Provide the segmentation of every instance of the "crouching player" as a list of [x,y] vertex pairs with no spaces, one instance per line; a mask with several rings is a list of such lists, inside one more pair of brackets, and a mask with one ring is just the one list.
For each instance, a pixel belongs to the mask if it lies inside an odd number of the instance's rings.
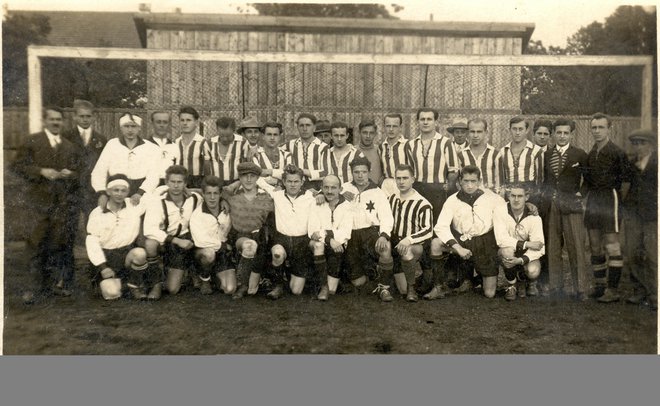
[[[508,284],[505,295],[505,299],[511,301],[516,299],[516,291],[520,297],[526,297],[526,280],[534,287],[537,279],[540,275],[541,269],[540,259],[545,253],[543,227],[542,220],[538,214],[531,214],[526,204],[529,198],[529,191],[521,184],[512,184],[507,193],[509,201],[502,210],[498,210],[494,217],[494,228],[499,249],[498,253]],[[515,286],[518,280],[518,287]]]
[[252,295],[257,293],[259,286],[261,270],[264,264],[265,252],[269,227],[267,221],[272,215],[274,208],[273,199],[261,188],[256,185],[262,171],[259,166],[251,162],[242,162],[237,167],[240,185],[234,192],[227,190],[223,191],[223,199],[228,202],[230,209],[230,215],[232,228],[228,236],[228,243],[236,249],[235,253],[240,253],[236,273],[238,287],[232,297],[234,299],[241,299],[246,293]]
[[188,173],[184,166],[174,165],[166,170],[166,180],[167,192],[154,198],[147,207],[144,222],[145,246],[149,268],[148,273],[151,277],[148,284],[151,288],[148,298],[154,300],[161,299],[163,267],[166,271],[166,288],[171,295],[179,292],[186,272],[192,269],[193,265],[192,249],[194,245],[189,230],[189,223],[191,215],[201,202],[201,198],[197,193],[189,192],[186,188]]
[[195,246],[195,258],[199,267],[197,276],[200,280],[200,293],[207,295],[213,292],[211,278],[213,274],[217,276],[220,288],[227,294],[233,294],[236,289],[236,276],[227,243],[227,236],[231,228],[231,218],[221,207],[222,179],[211,175],[204,178],[202,182],[203,202],[192,214],[190,218],[190,233]]
[[444,266],[443,259],[445,247],[449,248],[464,261],[469,262],[468,267],[472,267],[484,278],[482,283],[484,294],[487,298],[493,298],[496,292],[498,271],[497,262],[497,245],[493,227],[493,218],[496,210],[506,210],[504,200],[498,195],[487,189],[481,189],[481,171],[477,166],[467,165],[460,171],[459,180],[460,190],[447,199],[439,215],[434,231],[438,238],[433,239],[431,249],[431,255],[436,286],[429,294],[430,298],[443,297],[442,292],[444,280]]
[[380,276],[378,285],[374,292],[378,294],[381,300],[388,303],[394,299],[389,290],[390,286],[379,282],[389,283],[392,279],[393,263],[390,240],[393,223],[392,213],[385,193],[374,182],[369,179],[371,164],[367,158],[357,157],[350,164],[353,177],[353,181],[342,186],[342,195],[352,203],[354,211],[354,222],[350,240],[347,247],[347,259],[351,282],[358,289],[367,282],[366,269],[377,259]]
[[317,297],[320,301],[327,301],[329,294],[335,294],[339,283],[341,265],[343,260],[347,242],[350,238],[353,226],[353,212],[351,204],[340,194],[341,186],[340,179],[335,175],[327,175],[322,181],[322,190],[325,201],[320,205],[312,205],[308,225],[308,235],[311,240],[309,245],[314,255],[314,267],[320,281],[321,289]]
[[146,251],[134,245],[140,230],[141,216],[144,212],[144,204],[133,206],[128,198],[129,190],[129,181],[126,175],[116,174],[109,177],[105,190],[109,198],[103,207],[96,207],[90,214],[87,226],[86,248],[88,256],[96,271],[92,278],[93,283],[98,283],[103,299],[110,300],[121,298],[122,292],[122,280],[126,282],[135,299],[143,299],[147,296],[139,289],[144,272],[147,268]]
[[282,177],[284,184],[285,190],[274,190],[262,177],[259,181],[259,186],[269,193],[273,201],[275,217],[275,231],[272,239],[271,262],[268,272],[271,280],[275,285],[274,289],[266,295],[274,301],[283,295],[283,277],[285,269],[290,276],[289,285],[291,292],[295,295],[300,295],[303,291],[311,265],[311,257],[309,252],[308,221],[311,206],[315,205],[315,193],[312,188],[302,192],[303,178],[303,170],[293,165],[286,165]]
[[[395,180],[399,192],[390,196],[389,201],[394,220],[391,243],[394,248],[392,254],[394,258],[394,276],[400,292],[405,293],[407,302],[416,302],[418,298],[415,287],[415,265],[425,252],[429,253],[432,235],[432,224],[433,214],[431,204],[412,187],[415,180],[413,167],[407,165],[400,165],[395,171]],[[399,283],[401,272],[405,277],[405,284]]]

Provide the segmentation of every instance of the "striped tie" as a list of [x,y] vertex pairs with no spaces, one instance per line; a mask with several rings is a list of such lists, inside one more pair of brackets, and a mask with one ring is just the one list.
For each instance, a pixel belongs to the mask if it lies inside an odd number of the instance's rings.
[[551,168],[556,178],[559,174],[561,161],[563,161],[562,157],[556,147],[553,151],[552,155],[549,162]]

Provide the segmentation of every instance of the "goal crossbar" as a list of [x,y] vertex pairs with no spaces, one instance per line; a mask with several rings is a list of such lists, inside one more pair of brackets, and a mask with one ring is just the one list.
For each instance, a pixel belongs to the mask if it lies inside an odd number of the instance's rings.
[[233,51],[151,49],[127,48],[71,47],[45,46],[31,45],[28,49],[28,69],[30,132],[41,131],[41,111],[42,107],[41,80],[41,58],[104,59],[133,60],[155,60],[232,62],[249,63],[281,63],[411,65],[481,66],[642,66],[642,95],[641,122],[643,127],[652,128],[652,85],[653,57],[648,55],[628,56],[602,55],[594,56],[588,55],[462,55],[440,54],[369,54],[298,52],[255,52]]

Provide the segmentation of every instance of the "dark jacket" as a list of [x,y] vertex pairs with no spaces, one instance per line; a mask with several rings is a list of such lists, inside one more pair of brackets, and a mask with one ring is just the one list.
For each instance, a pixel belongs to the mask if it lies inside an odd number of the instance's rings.
[[550,203],[554,200],[562,214],[578,213],[582,213],[582,198],[575,195],[579,192],[584,196],[583,177],[587,161],[587,156],[586,152],[579,148],[569,145],[566,154],[566,162],[557,177],[553,171],[550,164],[553,152],[557,148],[549,149],[545,152],[543,159],[544,163],[543,201],[546,208],[550,208]]
[[631,163],[631,167],[632,175],[631,186],[624,204],[628,212],[635,213],[644,221],[657,221],[657,194],[658,183],[657,176],[658,164],[657,151],[654,151],[649,158],[648,163],[644,170],[640,170],[635,164],[635,159]]
[[[12,169],[26,180],[27,186],[24,193],[19,193],[18,197],[27,209],[33,210],[41,213],[68,208],[74,200],[78,183],[79,159],[78,150],[73,144],[63,137],[61,144],[54,148],[50,144],[45,131],[27,136],[24,143],[20,148]],[[77,173],[71,178],[67,179],[49,180],[40,175],[41,168],[51,168],[57,170],[68,169]]]
[[85,147],[77,126],[70,130],[62,133],[62,137],[70,141],[78,150],[79,160],[79,185],[85,196],[92,196],[96,200],[96,195],[91,185],[91,174],[107,141],[103,135],[92,129],[90,141]]

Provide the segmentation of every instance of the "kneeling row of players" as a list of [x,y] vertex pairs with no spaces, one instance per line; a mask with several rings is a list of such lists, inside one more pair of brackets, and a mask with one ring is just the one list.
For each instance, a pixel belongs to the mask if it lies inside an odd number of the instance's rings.
[[270,299],[283,296],[285,283],[293,294],[302,294],[307,279],[315,279],[319,286],[318,299],[323,301],[336,292],[342,276],[354,290],[363,290],[370,276],[377,285],[374,291],[382,301],[392,301],[391,281],[410,303],[418,300],[416,281],[421,269],[430,270],[426,279],[432,287],[423,297],[427,299],[443,298],[447,292],[446,268],[469,270],[461,276],[471,276],[473,270],[480,275],[485,297],[494,297],[500,266],[509,284],[505,297],[510,300],[516,297],[516,281],[522,279],[536,280],[540,272],[539,258],[544,254],[542,225],[539,216],[531,213],[526,205],[528,195],[524,187],[511,187],[508,203],[490,191],[480,188],[481,171],[475,167],[465,167],[459,177],[460,190],[447,199],[434,228],[431,204],[411,187],[414,182],[413,169],[404,165],[396,170],[397,193],[388,196],[368,178],[369,160],[352,165],[354,181],[342,185],[336,176],[330,175],[323,179],[320,194],[313,189],[303,190],[304,177],[301,170],[291,165],[283,170],[284,190],[277,190],[260,179],[261,168],[251,163],[239,164],[240,185],[226,188],[216,176],[205,177],[201,196],[185,187],[186,169],[177,165],[167,170],[166,187],[134,206],[128,198],[129,182],[123,174],[108,178],[106,192],[109,197],[107,204],[94,210],[89,218],[86,244],[89,258],[95,268],[93,279],[105,299],[117,299],[128,290],[134,299],[159,300],[164,287],[171,294],[177,294],[186,278],[204,294],[212,294],[214,283],[219,289],[237,299],[257,293],[263,279],[271,282]]

